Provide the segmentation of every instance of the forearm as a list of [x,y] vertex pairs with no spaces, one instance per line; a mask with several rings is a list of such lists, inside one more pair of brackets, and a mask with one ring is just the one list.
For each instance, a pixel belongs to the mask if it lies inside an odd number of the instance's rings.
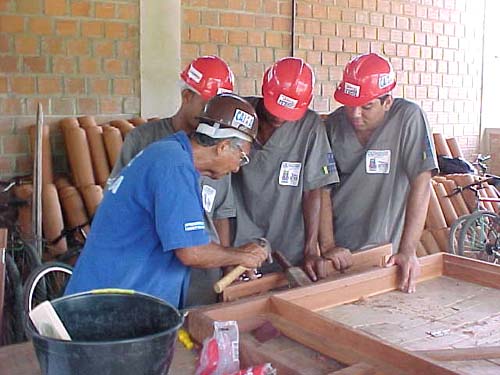
[[225,247],[229,247],[230,245],[230,226],[229,219],[225,218],[223,219],[214,219],[214,225],[217,231],[218,236],[220,241],[220,245]]
[[305,234],[304,243],[304,256],[311,255],[319,255],[318,246],[318,239],[321,205],[321,189],[316,189],[303,192],[303,206],[302,204]]
[[322,189],[321,192],[320,225],[319,226],[319,245],[321,253],[328,249],[335,248],[335,240],[333,218],[333,208],[330,195],[330,189]]
[[179,249],[175,250],[177,256],[184,265],[197,268],[212,268],[239,265],[241,261],[241,254],[236,248],[224,247],[213,242],[206,245]]
[[402,236],[398,252],[410,255],[415,255],[417,245],[420,239],[424,226],[427,212],[431,186],[430,184],[431,172],[429,171],[425,171],[418,175],[411,184],[410,191],[408,195],[406,207],[405,220]]

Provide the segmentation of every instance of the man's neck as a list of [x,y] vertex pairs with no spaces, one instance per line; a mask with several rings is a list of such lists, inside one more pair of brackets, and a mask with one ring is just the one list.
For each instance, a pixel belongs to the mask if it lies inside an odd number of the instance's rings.
[[182,115],[182,113],[178,112],[172,117],[172,125],[175,131],[185,131],[189,135],[192,131],[189,126],[189,125],[185,119],[185,116]]
[[359,142],[362,146],[366,146],[370,140],[375,130],[376,129],[370,130],[360,131],[355,129],[354,131]]
[[271,126],[264,122],[263,122],[259,124],[257,139],[258,141],[261,145],[264,145],[274,133],[276,130],[276,128]]

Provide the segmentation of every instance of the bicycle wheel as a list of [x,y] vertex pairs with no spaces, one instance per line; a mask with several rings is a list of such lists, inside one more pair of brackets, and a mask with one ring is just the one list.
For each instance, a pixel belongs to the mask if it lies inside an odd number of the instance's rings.
[[476,259],[490,262],[494,262],[496,258],[495,253],[499,248],[500,234],[500,216],[494,213],[485,211],[480,211],[470,215],[463,225],[459,235],[458,248],[458,254]]
[[7,253],[10,254],[16,263],[18,269],[20,274],[21,280],[24,283],[27,279],[33,270],[40,266],[42,264],[40,259],[34,247],[26,241],[20,237],[12,236],[9,240],[9,244],[7,249]]
[[454,221],[450,228],[449,240],[448,245],[448,252],[452,254],[458,254],[458,246],[459,236],[464,223],[465,223],[467,219],[471,216],[469,213],[468,215],[464,215],[459,217],[458,219]]
[[27,314],[37,305],[47,300],[52,300],[63,295],[67,283],[72,274],[72,267],[64,263],[58,262],[47,262],[34,270],[29,277],[24,286],[24,310]]
[[15,262],[9,254],[5,254],[5,262],[6,268],[4,290],[5,288],[4,298],[4,302],[2,322],[1,323],[2,333],[1,342],[5,345],[18,343],[24,341],[25,334],[24,331],[24,326],[23,293],[20,275]]

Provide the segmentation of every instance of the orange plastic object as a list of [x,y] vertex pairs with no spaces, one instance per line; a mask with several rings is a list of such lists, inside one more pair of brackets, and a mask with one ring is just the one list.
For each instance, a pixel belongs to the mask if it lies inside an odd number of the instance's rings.
[[109,122],[109,124],[114,127],[118,129],[119,129],[123,139],[125,139],[126,135],[135,128],[131,123],[125,120],[114,120]]
[[141,117],[135,117],[127,120],[135,126],[139,126],[146,123],[147,121]]
[[[90,226],[87,224],[89,220],[82,197],[78,191],[74,186],[68,186],[63,188],[59,191],[59,195],[67,228],[74,228],[85,224],[84,229],[87,234],[90,230]],[[75,236],[81,243],[84,239],[78,231]]]
[[94,185],[95,183],[90,153],[87,141],[85,130],[81,128],[70,128],[63,132],[65,143],[68,159],[74,182],[76,187],[81,187],[89,185]]
[[449,197],[446,197],[448,194],[443,184],[439,183],[434,185],[434,189],[446,221],[447,227],[451,227],[452,224],[457,220],[458,216],[455,210],[451,200]]
[[[49,242],[59,237],[64,228],[64,224],[61,206],[57,189],[54,184],[45,184],[42,189],[42,221],[44,237]],[[64,237],[54,244],[48,244],[47,248],[51,255],[58,255],[67,251],[67,245],[66,238]]]
[[107,125],[102,125],[104,142],[108,158],[109,165],[114,166],[119,156],[121,148],[123,144],[122,136],[120,132],[117,128]]
[[452,156],[455,158],[457,157],[464,158],[464,156],[460,146],[457,141],[456,138],[448,138],[450,139],[446,139],[446,141]]
[[426,228],[431,229],[438,229],[443,228],[447,226],[445,218],[442,211],[436,194],[434,188],[430,188],[430,197],[429,204],[426,221]]
[[441,133],[433,133],[433,137],[436,151],[437,155],[450,156],[451,158],[451,152],[447,144],[445,139]]
[[[456,213],[458,217],[471,213],[462,195],[462,192],[454,195],[450,198],[453,205]],[[454,180],[449,180],[443,181],[443,185],[447,193],[447,195],[452,194],[457,186]]]
[[67,130],[73,128],[77,128],[79,127],[79,123],[77,119],[72,117],[68,117],[70,118],[65,118],[61,120],[60,119],[59,125],[63,133]]
[[94,175],[96,181],[99,185],[103,187],[106,185],[106,181],[110,174],[110,165],[109,165],[105,146],[103,136],[103,129],[99,126],[94,127],[89,127],[85,129],[86,134],[90,152]]
[[90,127],[96,127],[97,125],[97,124],[94,117],[92,116],[81,116],[83,117],[79,117],[78,120],[79,123],[82,128],[86,129]]
[[94,216],[98,206],[103,198],[103,190],[101,186],[97,185],[90,185],[82,188],[81,187],[81,191],[87,212],[88,212],[90,219]]

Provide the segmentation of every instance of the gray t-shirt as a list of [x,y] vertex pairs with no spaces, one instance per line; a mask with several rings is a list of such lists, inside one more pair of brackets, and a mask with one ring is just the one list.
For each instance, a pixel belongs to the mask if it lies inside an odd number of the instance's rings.
[[397,253],[404,225],[406,202],[411,182],[420,173],[428,170],[437,171],[438,166],[428,123],[425,114],[418,105],[401,98],[396,98],[386,117],[385,123],[374,132],[369,142],[364,147],[360,144],[352,127],[346,117],[342,106],[326,118],[326,130],[334,153],[341,182],[332,190],[336,245],[356,250],[370,246],[392,242],[394,251]]
[[[269,240],[273,249],[282,251],[293,265],[302,264],[305,232],[302,205],[302,192],[323,187],[339,181],[331,150],[324,127],[319,117],[315,112],[308,110],[301,120],[285,123],[277,129],[263,146],[254,141],[250,155],[250,162],[231,178],[237,211],[235,227],[235,245],[239,246],[255,238],[264,237]],[[251,97],[247,99],[255,108],[261,98]],[[274,268],[265,267],[264,272]]]
[[[212,219],[222,219],[234,217],[236,212],[231,186],[231,175],[229,174],[220,179],[212,179],[203,175],[200,180],[200,188],[205,214],[205,221],[206,227],[213,242],[219,243],[219,238]],[[127,135],[117,161],[108,180],[108,185],[133,158],[138,153],[152,143],[175,133],[171,117],[147,123],[136,128]],[[220,268],[204,269],[191,268],[191,279],[186,302],[186,307],[215,303],[217,297],[211,286],[223,275]]]

